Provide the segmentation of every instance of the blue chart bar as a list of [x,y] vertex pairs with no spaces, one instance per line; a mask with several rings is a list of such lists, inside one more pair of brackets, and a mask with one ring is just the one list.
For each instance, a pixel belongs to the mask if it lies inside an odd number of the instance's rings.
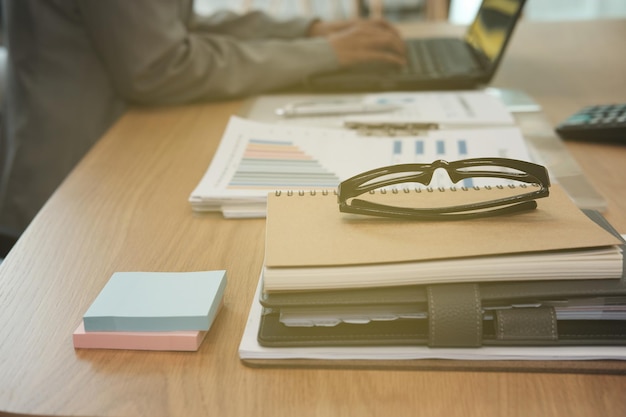
[[[467,158],[468,154],[467,140],[461,139],[457,141],[457,142],[459,158],[463,159]],[[473,187],[474,183],[472,178],[467,178],[462,181],[462,186],[469,188]]]
[[393,150],[394,157],[396,155],[401,155],[402,153],[402,142],[400,141],[394,141]]
[[415,154],[418,155],[424,155],[424,141],[420,140],[417,140],[415,143]]
[[436,143],[436,151],[437,155],[445,155],[445,142],[442,140],[437,140]]
[[458,152],[461,157],[466,157],[468,153],[467,144],[468,143],[464,140],[459,140],[458,143]]
[[292,142],[288,141],[273,140],[269,140],[250,138],[248,142],[250,144],[270,145],[287,146],[292,146],[293,144]]
[[467,188],[472,188],[474,186],[473,179],[471,178],[467,178],[463,180],[463,186]]

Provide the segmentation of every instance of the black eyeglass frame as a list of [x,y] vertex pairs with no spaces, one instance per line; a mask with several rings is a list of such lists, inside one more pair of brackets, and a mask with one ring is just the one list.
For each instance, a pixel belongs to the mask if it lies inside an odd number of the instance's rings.
[[[441,220],[442,219],[460,219],[485,217],[533,209],[537,207],[536,199],[549,196],[550,179],[547,170],[544,166],[525,161],[506,158],[474,158],[449,162],[442,160],[437,160],[429,164],[399,164],[373,169],[354,176],[340,183],[338,187],[338,200],[340,212],[386,217]],[[497,178],[514,180],[527,184],[536,184],[538,189],[523,194],[482,202],[439,208],[407,208],[375,203],[356,198],[361,195],[377,189],[403,183],[414,182],[426,185],[430,184],[435,171],[440,168],[445,169],[454,184],[466,178]],[[512,169],[518,172],[475,170],[469,170],[470,168],[491,166]],[[404,172],[409,174],[379,181],[372,181],[379,177]]]

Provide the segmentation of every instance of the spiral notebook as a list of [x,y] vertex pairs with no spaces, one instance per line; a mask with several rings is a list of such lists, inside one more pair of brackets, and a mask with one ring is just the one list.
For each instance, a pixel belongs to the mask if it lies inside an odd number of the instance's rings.
[[[460,221],[405,221],[343,214],[339,212],[335,194],[331,192],[309,192],[272,193],[268,197],[265,264],[263,272],[264,292],[376,287],[455,282],[619,278],[622,274],[622,257],[619,239],[597,225],[581,212],[558,185],[554,185],[548,198],[537,200],[538,208],[521,214]],[[465,200],[473,195],[487,193],[491,196],[511,192],[511,187],[451,189],[442,188],[423,191],[409,190],[379,196],[385,199],[407,199],[436,200],[435,205],[443,203],[453,205],[455,201]]]

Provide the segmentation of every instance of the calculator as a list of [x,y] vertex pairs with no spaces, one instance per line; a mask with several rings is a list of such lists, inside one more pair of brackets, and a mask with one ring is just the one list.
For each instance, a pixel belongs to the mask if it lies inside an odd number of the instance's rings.
[[556,127],[556,132],[564,139],[599,141],[618,141],[626,143],[626,103],[621,104],[595,105],[586,107],[577,112]]

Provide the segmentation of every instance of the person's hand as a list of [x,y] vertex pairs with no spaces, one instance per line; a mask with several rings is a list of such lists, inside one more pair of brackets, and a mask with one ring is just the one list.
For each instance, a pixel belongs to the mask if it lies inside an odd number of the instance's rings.
[[325,36],[330,43],[342,68],[366,62],[377,61],[399,66],[406,66],[405,51],[405,44],[400,35],[389,23],[383,20],[356,20],[354,21],[328,22],[317,21],[312,25],[309,34],[313,36]]
[[317,20],[309,27],[308,37],[326,37],[331,34],[345,29],[355,24],[358,20],[327,21]]

